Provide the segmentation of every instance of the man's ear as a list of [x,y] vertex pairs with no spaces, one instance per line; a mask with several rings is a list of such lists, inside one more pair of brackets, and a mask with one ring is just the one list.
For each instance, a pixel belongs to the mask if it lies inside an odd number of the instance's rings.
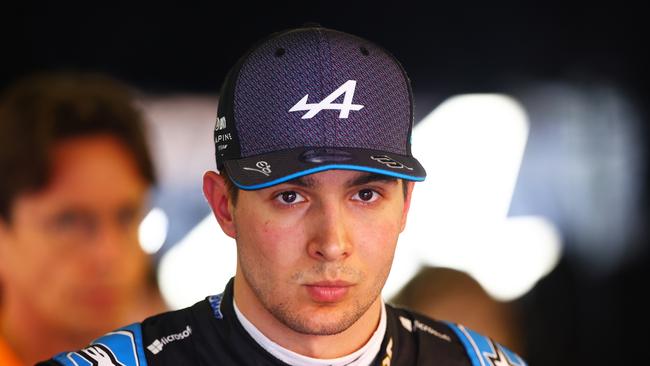
[[236,238],[236,230],[234,222],[233,206],[230,202],[229,192],[223,177],[214,171],[207,171],[203,177],[203,192],[216,218],[224,233],[232,238]]
[[401,220],[401,224],[400,233],[404,230],[406,225],[407,217],[410,207],[412,195],[415,183],[411,181],[402,180],[402,184],[406,184],[407,186],[402,215]]

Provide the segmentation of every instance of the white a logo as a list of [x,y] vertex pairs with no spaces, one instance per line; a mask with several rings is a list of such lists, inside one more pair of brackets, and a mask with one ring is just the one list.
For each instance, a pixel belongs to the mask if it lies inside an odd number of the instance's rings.
[[226,122],[226,118],[224,117],[220,117],[222,118],[218,118],[216,123],[215,130],[216,131],[222,130],[226,128],[227,127]]
[[[363,105],[356,104],[352,104],[354,94],[356,85],[356,80],[349,80],[342,85],[324,99],[318,103],[307,103],[309,95],[307,94],[290,109],[289,112],[302,111],[309,111],[300,118],[305,119],[310,119],[324,109],[340,110],[339,118],[348,118],[350,110],[358,111],[363,108]],[[344,93],[343,103],[333,103],[333,102]]]

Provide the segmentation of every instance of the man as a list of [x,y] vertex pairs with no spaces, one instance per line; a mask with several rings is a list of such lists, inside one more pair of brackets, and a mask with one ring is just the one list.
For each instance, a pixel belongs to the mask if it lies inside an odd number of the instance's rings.
[[141,319],[144,314],[136,314],[146,286],[147,260],[138,243],[137,230],[145,207],[147,191],[154,181],[153,167],[146,145],[140,113],[135,107],[126,88],[108,78],[89,74],[63,74],[27,78],[3,92],[0,107],[0,275],[0,364],[4,366],[31,365],[63,349],[82,347],[94,338],[124,323]]
[[189,308],[153,317],[110,333],[81,351],[60,353],[49,363],[68,365],[487,365],[524,365],[518,355],[463,327],[439,322],[383,304],[380,293],[390,269],[397,239],[405,224],[414,182],[423,180],[426,172],[411,155],[412,102],[409,81],[399,63],[382,49],[365,40],[343,33],[318,27],[308,27],[275,34],[252,49],[231,70],[222,89],[214,135],[218,173],[210,172],[204,174],[203,191],[224,233],[236,239],[238,256],[236,273],[221,295],[211,296]]

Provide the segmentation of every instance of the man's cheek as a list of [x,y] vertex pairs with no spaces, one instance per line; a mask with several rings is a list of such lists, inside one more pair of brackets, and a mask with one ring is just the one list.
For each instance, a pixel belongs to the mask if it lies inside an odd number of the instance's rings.
[[399,220],[394,220],[390,221],[383,221],[385,222],[378,221],[372,225],[368,225],[365,230],[361,231],[361,235],[355,235],[359,240],[356,241],[375,249],[382,247],[391,246],[396,240],[399,233],[399,228],[400,224]]
[[257,234],[257,241],[263,243],[266,247],[270,247],[277,250],[288,249],[287,245],[291,245],[296,242],[299,242],[303,237],[300,223],[286,222],[279,220],[267,220]]

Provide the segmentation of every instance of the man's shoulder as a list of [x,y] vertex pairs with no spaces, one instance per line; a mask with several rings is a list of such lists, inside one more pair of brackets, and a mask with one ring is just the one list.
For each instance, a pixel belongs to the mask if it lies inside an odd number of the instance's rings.
[[76,366],[97,365],[136,366],[146,366],[149,352],[149,357],[158,353],[168,344],[174,342],[182,343],[181,341],[188,338],[192,335],[196,314],[202,313],[197,310],[208,305],[205,299],[190,307],[173,311],[166,312],[152,316],[139,323],[134,323],[107,333],[91,342],[88,346],[80,350],[63,352],[56,355],[50,360],[36,364],[40,366],[51,365]]
[[494,365],[513,366],[526,366],[524,360],[515,353],[484,335],[458,324],[432,319],[419,313],[404,309],[388,306],[389,313],[397,327],[406,339],[417,344],[420,351],[425,350],[425,354],[418,355],[422,358],[433,358],[437,359],[441,357],[446,360],[446,364],[455,365],[490,366]]
[[74,366],[89,365],[105,365],[142,366],[147,365],[142,339],[142,330],[141,323],[134,323],[108,333],[94,340],[86,347],[79,350],[62,352],[56,355],[50,360],[37,364],[37,366],[52,365]]
[[447,323],[461,341],[469,356],[472,361],[472,365],[519,366],[527,366],[526,362],[521,357],[511,350],[488,337],[459,324]]
[[431,318],[411,310],[390,305],[387,306],[389,316],[397,319],[402,328],[410,333],[419,334],[418,332],[429,335],[437,339],[451,342],[453,335],[451,335],[450,330],[447,323],[437,320]]

